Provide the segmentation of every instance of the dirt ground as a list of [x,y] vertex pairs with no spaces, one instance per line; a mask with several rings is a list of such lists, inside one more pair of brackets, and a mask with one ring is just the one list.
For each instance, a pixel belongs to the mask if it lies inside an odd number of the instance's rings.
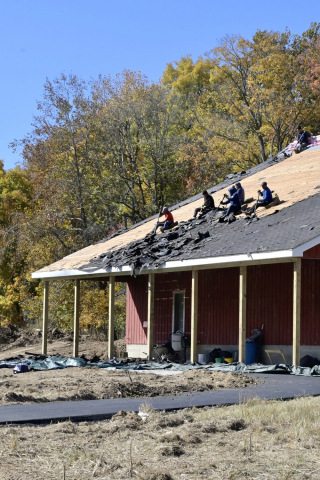
[[[42,341],[41,332],[32,332],[9,325],[0,328],[0,360],[9,357],[25,353],[27,351],[34,353],[41,353],[41,343]],[[62,356],[67,357],[71,357],[73,352],[73,339],[72,332],[61,332],[54,328],[53,330],[48,332],[48,354],[54,355],[58,353]],[[90,360],[97,355],[102,361],[108,358],[107,352],[108,342],[99,340],[86,335],[80,335],[79,348],[79,356],[84,355]],[[115,340],[115,357],[126,351],[125,339]]]
[[152,397],[160,395],[173,395],[190,391],[206,391],[226,388],[249,387],[257,383],[257,378],[231,373],[200,371],[191,371],[167,376],[150,373],[145,373],[121,370],[100,369],[96,367],[74,367],[61,370],[37,371],[14,375],[11,369],[0,369],[0,405],[61,401],[102,399],[117,398]]
[[[61,370],[36,371],[15,375],[12,369],[0,369],[0,405],[61,401],[124,398],[152,397],[162,395],[173,395],[190,391],[205,391],[228,388],[250,387],[259,381],[255,378],[232,373],[197,371],[192,371],[171,375],[164,375],[134,371],[103,369],[96,367],[75,367]],[[1,327],[0,332],[0,338],[3,342],[0,346],[0,360],[31,352],[37,354],[41,353],[41,336],[21,330],[13,329],[9,327]],[[107,358],[107,342],[96,340],[91,340],[87,337],[83,337],[80,343],[80,355],[84,355],[89,360],[97,356],[103,360]],[[72,338],[59,332],[58,334],[51,334],[48,345],[48,354],[59,354],[66,357],[72,356]],[[125,340],[115,340],[116,355],[125,351]]]
[[4,480],[58,480],[85,480],[92,478],[102,480],[133,479],[148,480],[196,480],[200,479],[239,480],[299,480],[320,478],[320,398],[303,398],[285,402],[271,402],[253,401],[230,407],[185,410],[174,413],[156,412],[142,406],[149,415],[144,422],[137,414],[121,412],[108,421],[75,423],[66,422],[44,426],[0,426],[1,453],[0,478]]

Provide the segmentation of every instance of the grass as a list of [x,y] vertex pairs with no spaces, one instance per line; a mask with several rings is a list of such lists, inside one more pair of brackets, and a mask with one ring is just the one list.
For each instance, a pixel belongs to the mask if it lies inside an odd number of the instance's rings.
[[76,423],[66,422],[42,426],[0,426],[0,479],[13,480],[30,478],[34,480],[47,479],[86,480],[90,478],[111,480],[134,478],[144,480],[211,479],[295,480],[320,478],[320,398],[307,397],[286,402],[277,401],[267,402],[255,400],[228,407],[181,410],[174,413],[156,412],[146,405],[140,409],[149,413],[144,421],[135,413],[120,412],[109,421]]

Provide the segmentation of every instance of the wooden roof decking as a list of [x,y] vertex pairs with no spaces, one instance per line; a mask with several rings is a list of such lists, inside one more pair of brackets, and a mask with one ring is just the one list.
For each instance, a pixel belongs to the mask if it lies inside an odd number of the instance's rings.
[[[245,191],[246,198],[252,197],[256,198],[262,181],[266,181],[271,189],[278,194],[282,203],[269,209],[259,209],[259,217],[270,215],[276,210],[284,209],[319,192],[320,186],[320,149],[314,149],[295,155],[254,174],[246,178],[239,179]],[[88,264],[91,259],[103,253],[120,249],[135,240],[144,238],[154,227],[156,220],[153,218],[116,237],[97,243],[72,254],[40,270],[35,273],[71,270],[76,270]],[[189,220],[192,216],[195,208],[201,206],[203,202],[201,198],[174,209],[174,219],[179,222]],[[228,193],[228,188],[220,188],[213,195],[217,207],[224,193]]]

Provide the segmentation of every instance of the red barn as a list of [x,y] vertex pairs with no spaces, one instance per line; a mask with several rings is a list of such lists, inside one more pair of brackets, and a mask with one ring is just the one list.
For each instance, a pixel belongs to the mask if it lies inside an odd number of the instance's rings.
[[113,356],[114,286],[117,280],[127,282],[127,321],[126,340],[128,355],[142,357],[146,354],[151,358],[153,345],[165,342],[173,331],[182,330],[191,337],[190,358],[197,361],[197,354],[210,351],[214,347],[239,351],[239,361],[245,359],[245,340],[252,330],[264,324],[264,349],[283,349],[289,363],[298,365],[303,354],[320,355],[320,148],[314,147],[302,153],[288,158],[273,159],[244,172],[226,177],[226,181],[209,189],[217,205],[232,184],[240,180],[247,197],[256,197],[262,181],[267,181],[268,185],[279,197],[281,203],[270,208],[258,208],[256,219],[249,220],[242,214],[231,224],[217,222],[213,212],[200,220],[191,220],[194,208],[202,205],[202,195],[196,196],[170,208],[179,226],[165,234],[149,235],[157,219],[152,217],[97,244],[88,247],[34,273],[32,277],[45,279],[43,351],[46,352],[46,335],[48,312],[48,291],[50,279],[75,279],[75,331],[74,356],[78,355],[79,297],[81,279],[109,279],[110,306],[109,311],[109,357]]

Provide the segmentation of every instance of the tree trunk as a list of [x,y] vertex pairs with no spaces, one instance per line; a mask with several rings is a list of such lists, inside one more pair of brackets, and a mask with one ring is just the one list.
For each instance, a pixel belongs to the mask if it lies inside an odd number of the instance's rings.
[[261,163],[266,161],[267,160],[265,151],[265,147],[262,135],[258,134],[257,135],[260,147],[260,153],[262,162]]

